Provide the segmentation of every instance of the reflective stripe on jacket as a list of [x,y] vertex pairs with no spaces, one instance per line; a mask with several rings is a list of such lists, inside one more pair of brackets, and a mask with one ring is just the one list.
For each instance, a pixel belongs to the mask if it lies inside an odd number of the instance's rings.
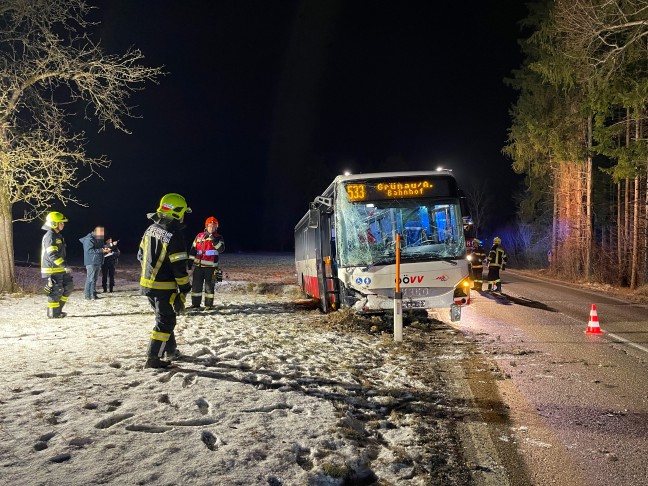
[[486,257],[486,253],[482,246],[478,246],[478,248],[474,249],[471,254],[472,257],[471,264],[473,268],[483,268],[483,261]]
[[54,231],[54,229],[46,225],[41,228],[47,230],[42,240],[41,261],[41,273],[43,277],[57,273],[64,273],[66,264],[66,246],[65,241],[62,235]]
[[145,232],[141,241],[138,256],[142,269],[140,281],[141,292],[145,295],[153,295],[161,291],[175,291],[179,289],[184,292],[189,291],[191,287],[187,270],[187,263],[188,257],[185,240],[180,230],[180,225],[173,221],[169,222],[159,221],[151,225]]
[[224,241],[222,236],[218,234],[211,234],[205,231],[198,234],[194,240],[191,248],[189,257],[196,266],[207,267],[218,267],[219,253],[224,251]]
[[507,256],[504,249],[498,245],[494,245],[490,250],[488,258],[489,262],[489,266],[498,267],[505,266],[506,264]]

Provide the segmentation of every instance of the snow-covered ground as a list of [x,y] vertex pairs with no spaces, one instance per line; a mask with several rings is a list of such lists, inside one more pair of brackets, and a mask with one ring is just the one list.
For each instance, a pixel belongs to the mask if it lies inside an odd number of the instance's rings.
[[[3,358],[0,388],[0,485],[111,485],[260,484],[277,485],[372,484],[468,484],[479,465],[465,463],[454,421],[465,415],[468,405],[453,398],[452,386],[445,381],[442,368],[463,353],[455,331],[437,321],[422,318],[405,327],[405,344],[394,345],[386,318],[359,318],[345,312],[323,315],[301,298],[294,283],[291,255],[223,255],[226,280],[217,290],[215,311],[180,316],[176,332],[180,352],[188,356],[172,370],[142,369],[154,316],[146,299],[138,294],[136,267],[118,267],[116,292],[86,302],[78,290],[69,300],[66,319],[47,320],[44,295],[0,295],[0,340]],[[76,289],[82,288],[85,276],[81,271],[74,273]],[[20,278],[25,281],[28,270],[20,269]]]

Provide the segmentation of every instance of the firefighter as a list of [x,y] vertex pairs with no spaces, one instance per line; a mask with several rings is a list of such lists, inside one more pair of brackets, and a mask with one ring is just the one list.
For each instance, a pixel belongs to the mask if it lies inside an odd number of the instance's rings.
[[48,318],[64,318],[67,314],[62,310],[74,286],[71,271],[66,265],[66,244],[61,232],[68,221],[61,212],[50,212],[46,217],[45,223],[42,227],[46,232],[42,240],[41,263],[41,276],[48,279],[43,291],[48,295],[48,303],[47,314]]
[[480,240],[476,238],[472,242],[473,249],[469,257],[471,262],[473,286],[473,289],[481,291],[483,286],[483,262],[487,256]]
[[501,293],[500,267],[503,272],[506,266],[507,256],[505,251],[501,244],[501,240],[498,236],[493,239],[493,245],[488,255],[488,274],[487,278],[488,282],[488,291],[494,290]]
[[143,235],[138,253],[138,259],[141,263],[142,269],[140,284],[141,294],[147,296],[151,305],[155,311],[155,326],[151,333],[145,368],[168,368],[171,363],[162,359],[165,355],[172,360],[176,356],[177,348],[174,333],[177,313],[182,311],[186,295],[191,289],[187,268],[188,257],[185,240],[182,234],[184,215],[191,212],[184,197],[174,192],[163,196],[156,212],[146,215],[152,222]]
[[194,240],[189,253],[189,268],[194,267],[192,277],[191,309],[196,310],[200,310],[203,291],[205,295],[205,310],[210,310],[213,306],[215,285],[216,281],[222,281],[222,273],[219,269],[219,253],[223,252],[225,248],[223,237],[217,233],[219,224],[215,217],[211,216],[205,220],[205,230],[197,235]]

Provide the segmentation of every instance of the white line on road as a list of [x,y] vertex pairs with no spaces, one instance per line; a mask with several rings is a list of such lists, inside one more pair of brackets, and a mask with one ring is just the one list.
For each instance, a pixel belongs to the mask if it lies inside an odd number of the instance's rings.
[[[608,336],[619,343],[623,343],[647,353],[648,353],[648,348],[640,345],[615,334],[605,331],[603,335]],[[571,290],[575,290],[586,293],[593,293],[589,290],[576,287],[571,287],[546,279],[539,279],[515,272],[511,272],[518,276],[538,281],[547,282],[558,286],[570,288]],[[608,299],[615,300],[619,302],[628,303],[628,301],[612,297],[604,296]],[[572,320],[580,322],[575,318],[568,315],[562,312],[558,312],[562,315]]]
[[647,353],[648,353],[648,348],[645,347],[628,340],[617,335],[613,333],[606,332],[606,335],[609,336],[618,341],[629,345]]

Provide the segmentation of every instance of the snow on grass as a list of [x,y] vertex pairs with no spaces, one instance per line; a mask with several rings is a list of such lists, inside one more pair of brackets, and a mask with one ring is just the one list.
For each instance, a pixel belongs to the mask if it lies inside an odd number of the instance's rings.
[[[4,355],[0,393],[0,484],[56,485],[61,484],[273,484],[431,484],[465,484],[467,477],[462,465],[448,396],[431,360],[437,351],[433,339],[443,342],[446,329],[430,341],[430,325],[408,328],[406,336],[417,331],[428,338],[426,350],[420,342],[395,346],[381,318],[361,319],[344,312],[325,316],[298,299],[290,258],[233,255],[224,267],[229,279],[217,290],[215,310],[180,316],[176,330],[179,350],[186,356],[171,370],[142,369],[154,317],[146,298],[138,295],[137,269],[121,268],[115,294],[102,294],[98,301],[85,301],[77,290],[65,308],[68,318],[47,320],[44,295],[0,296],[0,338]],[[83,286],[84,274],[76,273],[75,285]]]

